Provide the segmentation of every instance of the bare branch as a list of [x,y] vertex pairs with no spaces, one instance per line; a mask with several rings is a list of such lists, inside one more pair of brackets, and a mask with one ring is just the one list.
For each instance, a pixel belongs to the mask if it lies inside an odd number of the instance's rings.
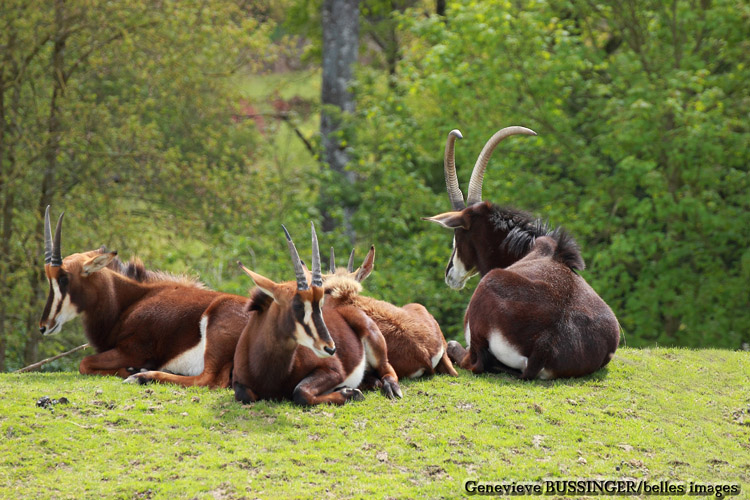
[[90,346],[90,344],[86,343],[71,350],[43,360],[32,364],[23,368],[17,370],[12,373],[21,373],[35,370],[48,363],[72,354],[86,348]]

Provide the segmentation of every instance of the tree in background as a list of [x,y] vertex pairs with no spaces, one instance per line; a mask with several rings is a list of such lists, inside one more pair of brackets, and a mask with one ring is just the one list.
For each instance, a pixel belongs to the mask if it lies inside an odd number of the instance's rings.
[[[361,0],[359,62],[344,88],[354,96],[351,115],[330,114],[341,121],[332,150],[346,152],[342,170],[324,167],[307,150],[317,150],[318,113],[341,108],[310,102],[305,116],[283,108],[298,96],[289,93],[288,84],[317,89],[317,71],[289,73],[290,64],[275,64],[277,53],[321,56],[323,0],[224,2],[104,2],[91,0],[28,2],[13,0],[2,3],[0,87],[0,368],[9,369],[82,342],[80,330],[71,329],[41,342],[33,335],[47,289],[41,273],[41,214],[46,203],[67,212],[63,254],[106,244],[126,257],[138,253],[149,266],[178,272],[195,271],[212,287],[244,295],[249,285],[234,269],[233,260],[247,257],[258,271],[284,279],[289,267],[278,224],[302,231],[325,210],[337,223],[347,217],[351,226],[322,235],[321,246],[349,246],[353,232],[357,249],[377,245],[376,272],[367,280],[366,293],[395,303],[422,302],[432,311],[448,338],[462,338],[462,314],[473,290],[452,291],[442,282],[452,238],[419,218],[448,209],[441,163],[446,132],[459,127],[466,137],[455,146],[460,180],[465,182],[482,144],[497,128],[515,123],[536,129],[538,138],[505,141],[494,155],[483,187],[486,199],[523,208],[568,228],[580,242],[589,268],[584,274],[619,315],[629,346],[660,344],[738,347],[750,329],[748,205],[750,6],[729,0],[619,3],[472,1],[441,2]],[[266,88],[250,98],[244,89],[248,81]],[[263,80],[258,73],[279,71]]]
[[[323,152],[323,160],[333,172],[325,176],[328,181],[322,185],[321,200],[324,231],[331,231],[335,226],[332,212],[342,210],[344,229],[353,242],[354,236],[351,226],[352,207],[346,204],[345,198],[336,196],[329,192],[329,186],[334,185],[345,192],[354,188],[354,172],[348,168],[349,156],[347,149],[351,133],[346,133],[344,126],[346,115],[351,115],[354,111],[354,97],[349,88],[353,79],[354,64],[357,60],[359,48],[359,0],[322,0],[322,83],[320,132]],[[341,202],[345,203],[343,207],[332,208]]]
[[[483,142],[498,128],[511,124],[527,125],[541,134],[535,140],[507,141],[495,154],[485,182],[486,199],[531,210],[571,230],[581,244],[589,266],[586,276],[618,314],[630,345],[665,344],[738,347],[750,329],[748,280],[750,269],[749,237],[743,229],[750,221],[748,183],[750,91],[746,84],[750,69],[750,9],[740,1],[595,3],[581,1],[566,3],[488,1],[448,3],[446,19],[410,12],[399,17],[406,41],[396,89],[382,85],[382,79],[365,68],[358,84],[360,130],[374,131],[361,137],[357,148],[379,193],[390,193],[402,179],[417,176],[437,193],[445,189],[438,157],[447,131],[458,126],[466,138],[456,145],[460,179],[466,179]],[[407,206],[391,199],[391,224],[374,238],[384,240],[397,219],[407,224],[419,215],[412,200]],[[430,257],[421,233],[411,247]],[[460,316],[441,315],[442,325],[460,324]]]
[[[4,27],[2,31],[3,61],[0,73],[0,205],[3,209],[0,311],[0,369],[16,367],[80,341],[80,331],[47,339],[41,353],[37,323],[47,292],[42,270],[42,214],[47,204],[53,205],[53,212],[67,211],[63,253],[99,247],[101,243],[120,249],[124,258],[137,252],[146,259],[158,254],[163,267],[174,262],[177,271],[185,271],[184,258],[198,264],[206,242],[219,249],[226,234],[242,234],[241,241],[253,241],[254,226],[246,223],[278,207],[259,202],[257,197],[268,199],[263,174],[253,164],[258,140],[251,123],[234,123],[230,117],[238,98],[231,80],[238,70],[256,64],[268,47],[268,28],[245,16],[232,2],[215,3],[209,8],[201,2],[147,2],[111,3],[59,0],[46,2],[4,2],[1,8]],[[294,197],[294,182],[287,191]],[[259,189],[246,189],[257,182]]]

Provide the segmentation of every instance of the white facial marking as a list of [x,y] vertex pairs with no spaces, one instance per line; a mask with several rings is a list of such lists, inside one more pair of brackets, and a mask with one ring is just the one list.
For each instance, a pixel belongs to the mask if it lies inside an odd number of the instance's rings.
[[441,346],[440,350],[431,359],[432,368],[434,369],[440,361],[441,360],[444,353],[444,348]]
[[468,270],[459,257],[456,248],[455,236],[454,235],[453,244],[452,265],[445,278],[445,281],[448,286],[454,289],[462,289],[465,285],[469,278],[477,274],[475,270]]
[[520,354],[517,349],[508,342],[500,330],[495,329],[490,332],[489,341],[489,348],[493,355],[502,363],[509,367],[521,370],[525,369],[528,363],[528,358]]
[[320,355],[315,348],[313,340],[307,333],[303,325],[295,321],[295,337],[298,344],[302,346],[306,347],[314,351],[316,355]]
[[304,324],[305,324],[313,328],[311,321],[312,310],[312,306],[311,302],[305,301],[304,304],[304,311],[305,311],[303,319]]
[[471,340],[471,334],[469,322],[467,320],[465,328],[465,336],[466,346],[467,350],[470,346]]
[[312,303],[308,301],[304,301],[304,311],[303,321],[305,325],[307,325],[315,338],[314,338],[307,334],[303,325],[295,321],[295,337],[299,345],[306,347],[312,350],[317,357],[324,358],[332,356],[326,350],[316,347],[316,340],[320,340],[319,335],[315,326],[311,319],[313,310]]
[[78,316],[78,309],[71,303],[69,294],[66,294],[62,302],[59,313],[55,315],[56,313],[58,309],[62,295],[57,280],[55,279],[51,281],[53,292],[53,301],[50,310],[50,314],[55,316],[48,318],[48,322],[54,319],[54,325],[43,334],[50,335],[60,332],[62,325]]
[[202,316],[199,325],[201,340],[195,345],[167,362],[161,369],[172,372],[176,374],[188,376],[196,376],[201,374],[204,369],[204,363],[207,341],[207,336],[208,316]]

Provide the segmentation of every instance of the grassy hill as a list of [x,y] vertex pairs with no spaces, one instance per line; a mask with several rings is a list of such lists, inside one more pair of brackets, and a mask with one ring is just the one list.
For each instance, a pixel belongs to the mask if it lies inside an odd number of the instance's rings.
[[[464,495],[464,481],[531,483],[548,479],[634,479],[638,481],[741,485],[742,491],[733,498],[750,498],[750,354],[718,350],[650,349],[639,350],[623,348],[607,369],[585,379],[528,383],[497,375],[473,376],[462,370],[458,378],[440,377],[403,383],[405,399],[391,402],[378,393],[367,393],[365,401],[340,407],[299,408],[288,403],[263,402],[244,406],[234,402],[231,390],[184,389],[165,385],[132,386],[110,377],[84,377],[74,373],[0,374],[0,498],[268,498],[291,497],[328,498],[451,498]],[[42,396],[70,401],[45,408],[36,405]]]

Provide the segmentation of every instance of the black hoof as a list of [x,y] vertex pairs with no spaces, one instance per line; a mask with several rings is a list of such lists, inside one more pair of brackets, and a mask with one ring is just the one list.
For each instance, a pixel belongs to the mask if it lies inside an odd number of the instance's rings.
[[363,393],[359,389],[345,388],[340,391],[343,396],[349,401],[363,401],[364,397]]
[[402,392],[398,383],[399,382],[386,380],[383,383],[383,392],[386,397],[390,399],[402,398],[403,396]]
[[130,376],[123,381],[125,383],[145,385],[153,381],[151,377],[142,376],[142,372],[135,374]]

